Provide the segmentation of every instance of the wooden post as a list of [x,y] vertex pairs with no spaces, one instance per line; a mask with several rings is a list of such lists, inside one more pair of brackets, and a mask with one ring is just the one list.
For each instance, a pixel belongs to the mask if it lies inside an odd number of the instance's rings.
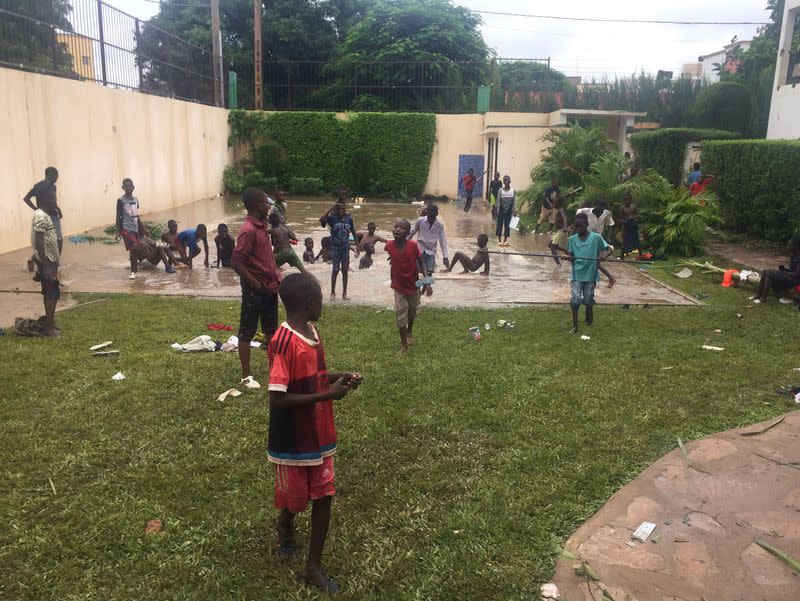
[[224,106],[223,82],[221,37],[220,24],[220,15],[219,0],[211,0],[211,18],[213,77],[214,81],[214,100],[216,106]]
[[254,0],[254,68],[255,110],[262,110],[263,106],[262,78],[263,74],[262,67],[262,19],[261,0]]

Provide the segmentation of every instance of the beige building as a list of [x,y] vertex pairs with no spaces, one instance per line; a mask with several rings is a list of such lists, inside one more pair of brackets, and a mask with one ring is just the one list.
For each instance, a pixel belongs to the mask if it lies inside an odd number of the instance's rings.
[[800,80],[800,48],[792,46],[792,42],[800,25],[800,0],[786,0],[783,19],[783,28],[781,32],[769,118],[767,138],[772,139],[800,139]]
[[[547,143],[541,139],[552,128],[556,128],[576,120],[603,124],[610,138],[617,143],[621,151],[628,150],[626,130],[633,126],[635,119],[646,114],[623,111],[562,109],[549,113],[525,113],[489,112],[485,114],[451,115],[437,115],[436,139],[427,182],[424,193],[454,197],[458,195],[459,155],[480,155],[484,157],[484,167],[491,175],[495,171],[500,171],[502,175],[510,175],[514,188],[519,189],[530,186],[530,170],[540,162],[541,152],[547,148]],[[485,179],[481,183],[485,189]]]

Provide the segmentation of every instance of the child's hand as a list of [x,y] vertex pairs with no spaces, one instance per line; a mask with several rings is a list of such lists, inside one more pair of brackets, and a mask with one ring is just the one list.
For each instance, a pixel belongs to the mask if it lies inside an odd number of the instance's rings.
[[426,285],[422,287],[422,291],[425,295],[425,296],[429,297],[433,295],[433,291],[432,286],[426,284]]
[[341,377],[333,383],[330,387],[331,399],[338,400],[342,398],[349,392],[349,388],[345,380],[345,377]]
[[346,380],[347,384],[350,389],[357,389],[359,385],[363,382],[363,376],[358,373],[354,372],[347,375]]

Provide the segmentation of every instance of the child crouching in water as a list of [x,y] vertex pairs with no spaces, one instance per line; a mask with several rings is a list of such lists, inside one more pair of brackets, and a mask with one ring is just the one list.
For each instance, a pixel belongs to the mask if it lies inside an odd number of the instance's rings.
[[[386,243],[385,248],[391,262],[390,274],[391,282],[391,287],[394,291],[394,299],[401,345],[400,353],[406,353],[413,342],[412,332],[417,310],[420,300],[420,293],[416,285],[420,275],[425,273],[421,251],[416,242],[408,239],[411,229],[410,223],[405,219],[398,219],[395,223],[392,230],[393,240]],[[422,287],[422,291],[429,297],[433,292],[431,286],[427,284]]]
[[334,458],[337,442],[332,401],[340,399],[360,385],[362,378],[358,373],[328,373],[324,350],[319,334],[312,323],[320,319],[322,311],[322,292],[318,279],[306,272],[288,274],[280,284],[279,293],[288,318],[276,331],[268,348],[270,369],[269,384],[269,398],[270,408],[268,458],[276,467],[274,494],[275,508],[281,511],[276,525],[278,537],[278,555],[286,560],[296,553],[294,538],[294,517],[312,502],[311,537],[306,565],[301,577],[304,582],[331,594],[339,593],[339,585],[322,569],[321,560],[329,526],[332,500],[335,493],[334,478]]
[[464,274],[478,271],[481,267],[485,267],[481,274],[488,277],[490,269],[490,260],[487,247],[489,237],[485,234],[479,234],[477,238],[478,249],[473,257],[469,258],[465,253],[460,251],[456,252],[446,271],[450,273],[458,262],[462,265]]

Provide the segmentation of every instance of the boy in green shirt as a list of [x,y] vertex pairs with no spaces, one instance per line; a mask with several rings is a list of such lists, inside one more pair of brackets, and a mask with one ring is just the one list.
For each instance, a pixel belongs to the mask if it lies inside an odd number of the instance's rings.
[[593,321],[594,289],[599,276],[598,264],[612,252],[609,246],[599,234],[588,231],[588,219],[585,214],[578,214],[575,218],[574,225],[576,233],[569,237],[567,249],[572,264],[570,305],[572,309],[572,318],[573,326],[569,333],[578,333],[578,314],[581,303],[586,306],[585,325],[592,325]]

